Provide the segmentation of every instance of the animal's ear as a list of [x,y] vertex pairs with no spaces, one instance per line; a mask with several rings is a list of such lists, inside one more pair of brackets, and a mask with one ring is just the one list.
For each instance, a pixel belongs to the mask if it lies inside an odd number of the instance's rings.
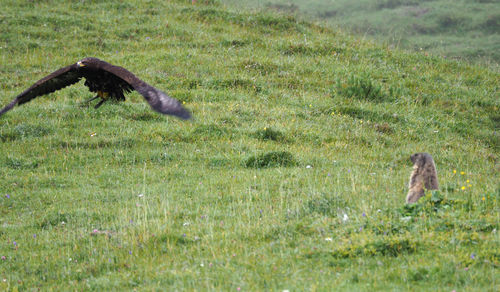
[[414,164],[415,164],[416,155],[418,154],[412,154],[410,157],[411,162]]

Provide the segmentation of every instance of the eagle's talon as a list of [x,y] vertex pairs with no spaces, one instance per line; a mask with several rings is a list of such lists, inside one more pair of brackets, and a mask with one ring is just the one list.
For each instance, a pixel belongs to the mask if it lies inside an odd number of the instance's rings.
[[100,103],[98,103],[93,107],[96,109],[98,109],[103,103],[107,101],[106,99],[102,99],[102,100],[98,102]]

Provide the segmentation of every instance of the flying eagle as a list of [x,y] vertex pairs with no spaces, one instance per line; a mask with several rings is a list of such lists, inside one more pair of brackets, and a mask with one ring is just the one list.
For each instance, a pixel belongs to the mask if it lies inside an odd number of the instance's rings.
[[17,104],[21,105],[39,96],[51,93],[55,91],[76,83],[83,77],[87,81],[83,84],[88,87],[91,92],[98,94],[94,97],[86,101],[88,102],[99,98],[101,99],[95,106],[96,109],[109,99],[120,101],[125,101],[124,92],[130,92],[134,89],[142,95],[154,110],[163,114],[173,115],[183,119],[188,119],[192,116],[177,100],[170,97],[168,95],[138,78],[132,73],[124,68],[110,64],[97,58],[88,57],[81,60],[76,63],[60,69],[39,80],[30,87],[20,94],[9,104],[0,111],[0,116],[11,109]]

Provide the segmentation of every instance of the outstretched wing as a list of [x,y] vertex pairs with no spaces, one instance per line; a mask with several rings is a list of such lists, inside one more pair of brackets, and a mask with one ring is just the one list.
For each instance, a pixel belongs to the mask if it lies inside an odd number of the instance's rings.
[[0,116],[11,109],[17,104],[21,105],[37,97],[56,91],[65,87],[73,84],[77,82],[81,79],[82,75],[78,72],[76,63],[65,67],[64,67],[56,71],[41,79],[20,94],[9,104],[0,111]]
[[134,74],[122,67],[116,66],[104,62],[99,68],[113,74],[126,82],[142,95],[154,110],[163,114],[173,115],[183,119],[187,119],[191,118],[190,112],[184,108],[180,102],[154,87],[148,84],[135,76]]
[[142,81],[139,85],[132,85],[136,91],[138,91],[146,100],[155,111],[165,114],[173,115],[179,117],[183,119],[187,119],[191,118],[191,114],[183,107],[179,101],[169,96],[163,92],[148,84]]

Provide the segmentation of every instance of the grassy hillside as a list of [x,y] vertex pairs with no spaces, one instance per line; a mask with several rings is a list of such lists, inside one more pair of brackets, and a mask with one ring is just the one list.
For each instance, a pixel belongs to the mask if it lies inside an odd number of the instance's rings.
[[364,36],[369,36],[405,48],[417,51],[422,50],[450,58],[460,58],[489,64],[496,68],[500,62],[500,1],[496,0],[427,0],[423,1],[411,0],[335,0],[266,0],[240,1],[229,0],[224,2],[230,5],[237,4],[242,7],[256,7],[260,9],[271,9],[287,13],[304,15],[312,19],[320,19],[334,25],[339,26]]
[[[80,102],[92,96],[82,82],[14,109],[0,118],[0,290],[126,290],[292,290],[458,290],[498,291],[499,284],[499,133],[500,123],[498,90],[500,75],[485,68],[429,56],[393,50],[296,19],[267,14],[235,13],[216,5],[192,4],[188,1],[94,1],[2,1],[0,14],[0,105],[4,105],[38,79],[59,68],[87,56],[94,56],[129,69],[141,78],[185,102],[195,118],[188,122],[154,113],[136,92],[125,103],[108,104],[97,110],[78,106]],[[404,205],[411,165],[408,156],[420,151],[430,152],[436,160],[441,188],[410,207]]]

